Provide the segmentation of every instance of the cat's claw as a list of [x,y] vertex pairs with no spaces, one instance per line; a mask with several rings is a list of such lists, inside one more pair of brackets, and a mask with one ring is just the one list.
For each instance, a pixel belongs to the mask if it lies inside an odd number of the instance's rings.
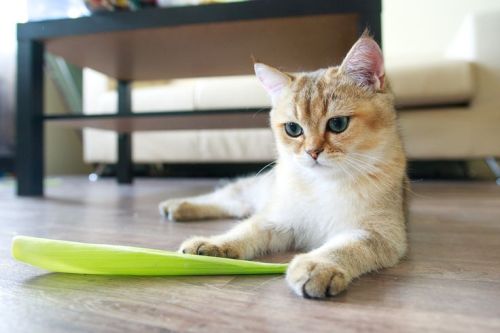
[[346,273],[335,264],[326,260],[312,258],[306,255],[299,255],[292,260],[287,271],[286,279],[289,285],[296,294],[305,298],[323,298],[335,295],[345,290],[348,284],[349,280]]
[[180,204],[182,202],[178,202],[180,201],[173,199],[175,200],[167,200],[160,203],[158,207],[160,215],[164,217],[169,220],[174,221],[175,219],[175,212]]
[[171,221],[178,221],[176,222],[194,220],[199,219],[196,215],[197,211],[197,206],[190,203],[184,200],[174,199],[164,201],[159,204],[159,209],[160,215]]

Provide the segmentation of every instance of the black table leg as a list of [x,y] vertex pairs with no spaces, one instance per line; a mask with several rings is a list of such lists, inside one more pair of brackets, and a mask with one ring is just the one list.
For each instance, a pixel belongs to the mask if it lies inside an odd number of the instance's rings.
[[[123,184],[131,184],[133,181],[132,147],[132,138],[131,133],[118,133],[118,153],[117,174],[118,183]],[[131,90],[129,81],[119,80],[118,83],[118,114],[127,114],[132,112],[131,107]]]
[[17,99],[16,122],[16,162],[17,194],[20,196],[43,196],[44,160],[43,103],[43,77],[44,55],[44,47],[42,43],[34,40],[18,40],[18,47],[17,70]]

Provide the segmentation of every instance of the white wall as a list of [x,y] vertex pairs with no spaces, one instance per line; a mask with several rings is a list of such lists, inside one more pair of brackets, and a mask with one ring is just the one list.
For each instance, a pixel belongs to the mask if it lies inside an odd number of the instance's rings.
[[383,0],[383,11],[382,18],[384,53],[388,62],[399,62],[411,58],[443,57],[448,46],[459,29],[467,14],[473,12],[500,11],[500,0]]

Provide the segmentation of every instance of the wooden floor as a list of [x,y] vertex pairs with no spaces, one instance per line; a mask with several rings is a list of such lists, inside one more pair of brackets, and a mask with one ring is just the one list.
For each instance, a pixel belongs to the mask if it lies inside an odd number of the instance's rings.
[[349,332],[357,331],[384,332],[500,332],[500,188],[491,183],[415,183],[411,207],[410,242],[411,249],[407,258],[397,267],[366,275],[354,282],[347,292],[326,301],[305,300],[295,296],[288,288],[282,276],[160,277],[116,277],[52,274],[13,261],[10,257],[10,241],[13,236],[21,234],[79,241],[132,245],[173,250],[186,237],[193,234],[208,235],[226,230],[235,221],[218,221],[194,223],[175,223],[163,221],[158,215],[156,205],[161,199],[200,193],[210,190],[216,182],[210,180],[138,180],[134,186],[118,187],[112,179],[91,183],[82,177],[50,180],[46,199],[15,198],[11,184],[0,182],[0,332],[123,332],[130,331],[153,332]]

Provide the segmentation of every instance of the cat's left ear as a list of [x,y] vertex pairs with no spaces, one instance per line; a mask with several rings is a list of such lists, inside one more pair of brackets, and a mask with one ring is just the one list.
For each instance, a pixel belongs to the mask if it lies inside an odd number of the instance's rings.
[[292,76],[288,75],[273,67],[266,65],[262,63],[255,63],[254,65],[255,73],[258,78],[265,89],[270,96],[273,104],[284,89],[286,87],[290,84],[292,80]]
[[368,87],[376,91],[382,91],[385,87],[385,75],[383,55],[380,48],[373,38],[372,38],[365,32],[353,46],[347,55],[339,69],[344,72],[360,85]]

